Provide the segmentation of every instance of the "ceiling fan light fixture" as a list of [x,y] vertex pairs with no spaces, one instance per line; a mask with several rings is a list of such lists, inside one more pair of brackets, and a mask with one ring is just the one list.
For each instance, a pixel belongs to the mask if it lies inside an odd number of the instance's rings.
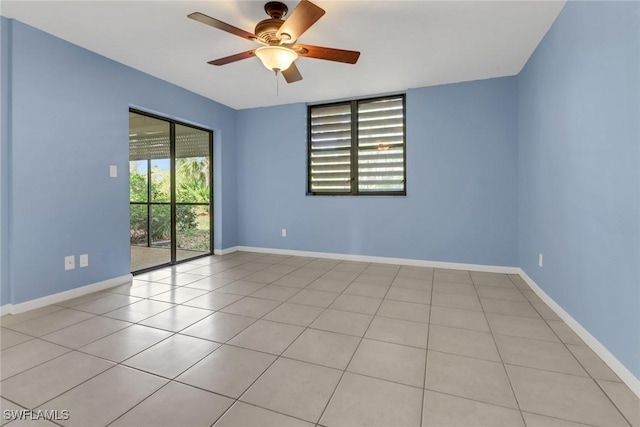
[[298,58],[298,54],[294,50],[280,46],[264,46],[255,50],[255,54],[259,57],[263,64],[266,68],[273,71],[276,70],[283,71],[288,69],[294,61]]

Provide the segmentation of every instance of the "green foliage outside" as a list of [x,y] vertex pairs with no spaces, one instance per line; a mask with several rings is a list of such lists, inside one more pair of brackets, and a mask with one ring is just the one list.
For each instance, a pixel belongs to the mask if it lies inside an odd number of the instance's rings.
[[[210,194],[208,158],[176,159],[176,182],[177,186],[176,199],[178,203],[209,203]],[[177,204],[176,208],[177,248],[208,251],[210,238],[209,223],[209,206],[191,206]],[[169,241],[171,237],[171,211],[169,205],[152,205],[151,224],[151,240],[153,244]],[[131,204],[131,245],[147,244],[147,206]],[[170,202],[170,175],[168,170],[163,170],[154,166],[151,175],[151,202]],[[146,202],[148,198],[147,174],[138,173],[136,162],[130,162],[130,202]]]

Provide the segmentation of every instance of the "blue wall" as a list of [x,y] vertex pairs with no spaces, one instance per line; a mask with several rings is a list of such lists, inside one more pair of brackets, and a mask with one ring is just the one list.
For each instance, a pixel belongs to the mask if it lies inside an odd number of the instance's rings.
[[[11,21],[11,137],[9,143],[11,171],[9,193],[10,237],[9,281],[11,300],[14,304],[123,275],[129,274],[128,133],[128,108],[133,106],[203,126],[214,130],[215,204],[215,247],[223,248],[236,245],[235,154],[236,111],[173,85],[127,67],[16,21]],[[63,256],[89,253],[90,267],[64,272]],[[111,164],[118,166],[118,179],[108,178]]]
[[9,163],[8,159],[9,155],[8,151],[10,134],[10,75],[10,28],[11,22],[4,17],[0,17],[0,307],[10,302],[10,291],[8,277],[9,270],[8,261],[8,231],[9,227],[8,216]]
[[[636,2],[571,2],[566,6],[518,78],[519,96],[519,265],[558,303],[616,356],[636,377],[640,378],[640,146],[640,4]],[[544,268],[537,267],[538,253],[544,253]]]
[[[306,106],[301,104],[238,111],[238,239],[239,245],[456,262],[515,266],[517,261],[517,127],[517,89],[515,77],[409,90],[407,94],[407,197],[348,197],[306,196]],[[287,228],[289,237],[281,238],[281,228]]]

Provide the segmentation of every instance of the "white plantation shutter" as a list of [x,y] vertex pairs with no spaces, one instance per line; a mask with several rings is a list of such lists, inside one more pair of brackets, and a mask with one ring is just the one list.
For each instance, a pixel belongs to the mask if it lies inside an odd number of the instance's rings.
[[360,192],[385,192],[404,191],[404,101],[402,97],[360,102],[358,102],[358,188]]
[[310,137],[310,192],[325,192],[332,193],[343,192],[350,193],[351,187],[351,104],[346,104],[321,107],[315,107],[311,110]]
[[405,143],[404,96],[383,98],[309,107],[308,194],[379,194],[400,195],[405,194]]

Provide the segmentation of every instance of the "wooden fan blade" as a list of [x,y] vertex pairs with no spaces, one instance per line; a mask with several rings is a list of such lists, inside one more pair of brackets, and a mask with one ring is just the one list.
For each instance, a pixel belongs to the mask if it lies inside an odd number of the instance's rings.
[[209,64],[219,66],[245,59],[255,56],[255,51],[253,50],[248,51],[229,56],[222,58],[214,60],[208,62]]
[[357,51],[344,50],[310,45],[299,44],[292,47],[300,56],[319,59],[352,64],[356,63],[361,53]]
[[252,41],[258,41],[257,37],[252,33],[243,30],[199,12],[195,12],[188,15],[187,17],[202,23],[224,31],[243,38]]
[[288,84],[289,83],[293,83],[302,80],[302,76],[300,72],[295,63],[292,63],[290,67],[282,72],[283,77],[284,77]]
[[[325,14],[324,10],[307,0],[301,0],[298,5],[277,31],[276,36],[284,41],[284,42],[293,43],[309,28]],[[285,36],[283,40],[283,34],[289,34],[289,39]]]

